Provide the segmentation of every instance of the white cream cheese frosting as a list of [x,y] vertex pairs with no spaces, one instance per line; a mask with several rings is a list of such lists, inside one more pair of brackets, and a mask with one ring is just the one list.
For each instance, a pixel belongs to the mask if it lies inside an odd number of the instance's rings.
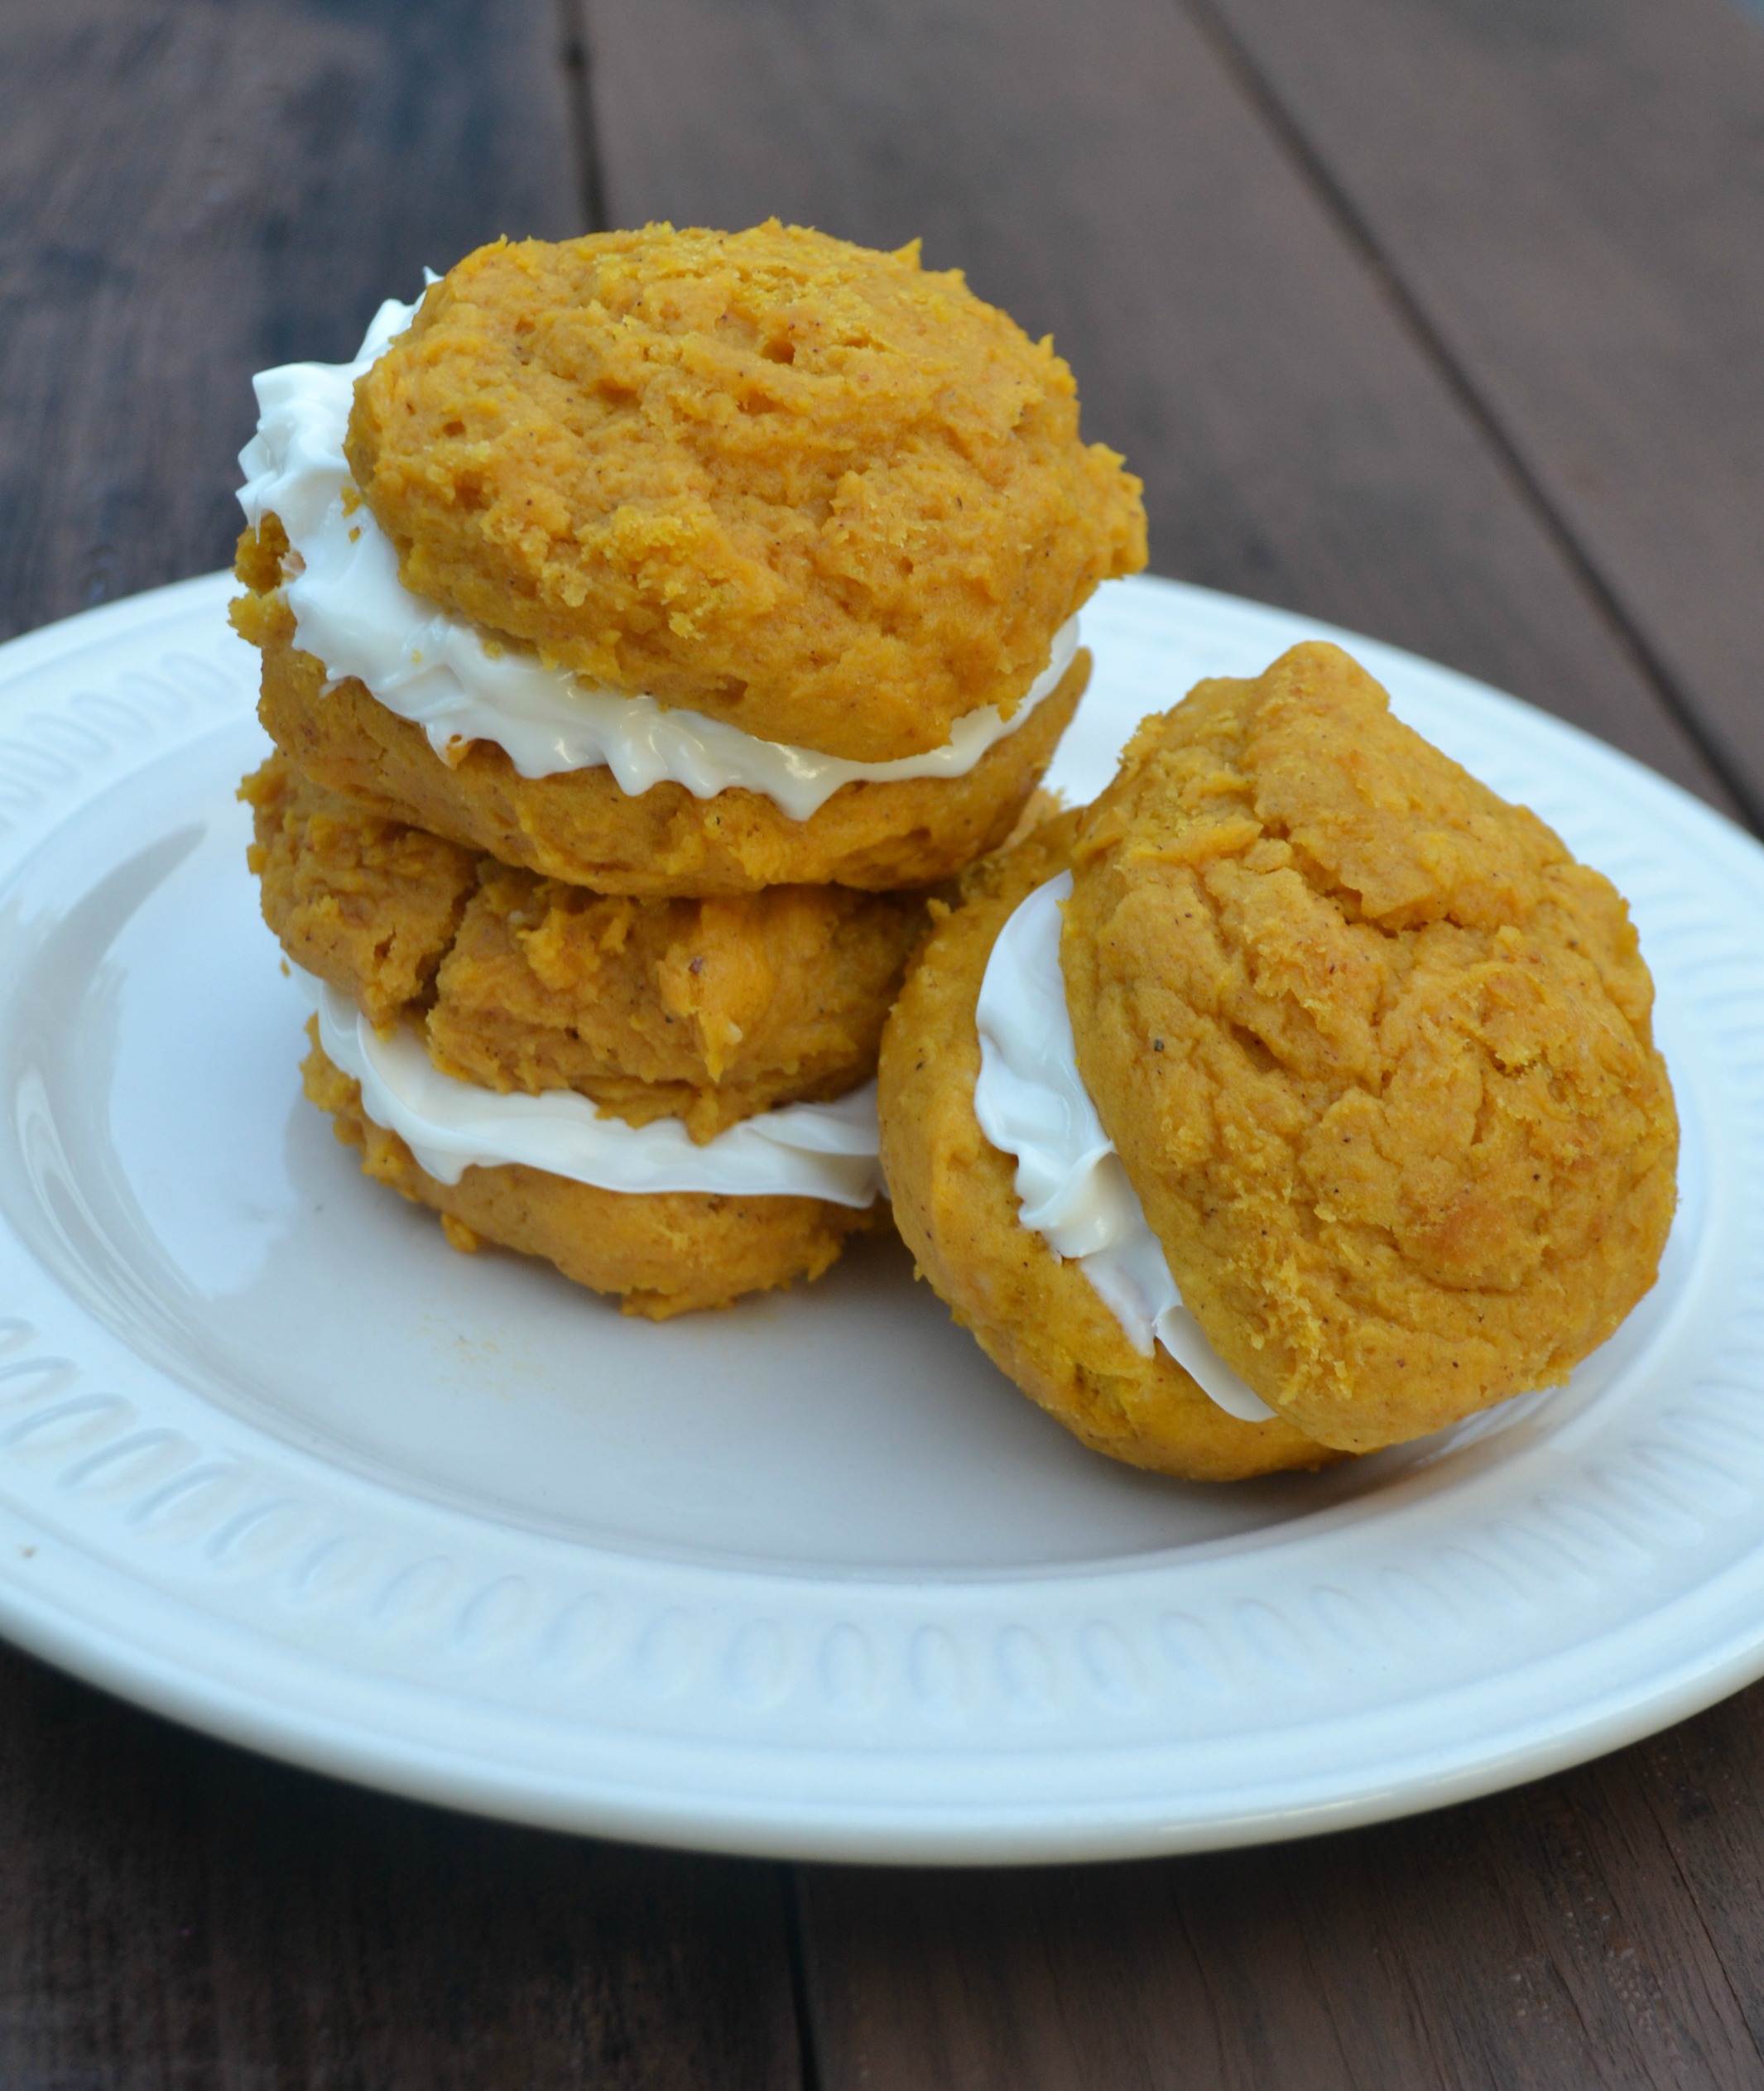
[[403,586],[394,548],[355,492],[343,447],[356,382],[410,322],[416,307],[387,300],[375,316],[353,363],[286,364],[253,378],[260,412],[257,432],[240,455],[242,507],[254,528],[271,512],[281,520],[300,569],[285,586],[300,647],[320,659],[334,680],[356,676],[386,709],[421,726],[444,759],[478,738],[502,747],[518,773],[530,778],[606,765],[628,795],[671,780],[703,800],[735,786],[766,795],[794,820],[809,819],[844,784],[965,776],[990,747],[1017,728],[1065,676],[1079,642],[1075,616],[1055,636],[1049,663],[1008,719],[991,706],[959,718],[949,742],[921,755],[879,763],[858,762],[750,736],[729,723],[623,692],[599,689],[514,647],[491,651],[473,624]]
[[982,1058],[973,1103],[981,1130],[994,1146],[1018,1158],[1015,1181],[1021,1221],[1062,1258],[1074,1258],[1140,1356],[1150,1357],[1159,1342],[1220,1409],[1244,1421],[1268,1420],[1275,1412],[1220,1358],[1195,1319],[1185,1307],[1164,1253],[1079,1074],[1060,955],[1062,903],[1073,891],[1068,872],[1038,888],[1019,906],[1002,930],[989,956],[976,1010]]
[[361,1085],[363,1110],[376,1124],[403,1139],[422,1168],[442,1183],[456,1184],[468,1167],[520,1164],[604,1190],[629,1193],[693,1192],[739,1196],[795,1195],[861,1209],[872,1203],[881,1189],[874,1082],[832,1103],[785,1105],[740,1122],[701,1146],[692,1142],[678,1118],[664,1118],[639,1127],[598,1115],[592,1102],[572,1091],[504,1094],[445,1075],[435,1067],[418,1037],[405,1026],[379,1033],[347,996],[300,969],[291,968],[317,1009],[320,1044],[333,1063]]

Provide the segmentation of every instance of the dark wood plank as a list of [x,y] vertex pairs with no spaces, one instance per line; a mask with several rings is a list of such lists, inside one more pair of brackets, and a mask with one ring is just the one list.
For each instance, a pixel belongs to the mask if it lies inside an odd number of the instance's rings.
[[300,2086],[314,2091],[483,2091],[584,2085],[663,2091],[781,2091],[801,2080],[784,1940],[783,1877],[776,1867],[652,1853],[486,1824],[385,1799],[284,1769],[149,1718],[0,1648],[0,2084],[30,2091]]
[[1144,1865],[943,1877],[818,1868],[804,1876],[810,1988],[826,2089],[1068,2091],[1100,2083],[1126,2091],[1736,2091],[1764,2079],[1764,1985],[1756,1887],[1764,1850],[1757,1797],[1764,1690],[1760,1688],[1653,1743],[1520,1792],[1404,1824],[1286,1847]]
[[248,379],[254,370],[289,358],[347,355],[383,296],[413,294],[425,262],[440,266],[498,232],[560,236],[578,228],[581,213],[555,0],[10,0],[0,12],[0,635],[228,561],[238,526],[235,455],[256,419]]
[[[774,208],[872,240],[913,234],[1073,354],[1096,432],[1122,445],[1151,478],[1160,566],[1337,617],[1463,664],[1589,724],[1718,798],[1600,597],[1390,294],[1211,42],[1170,5],[786,4],[594,0],[593,56],[610,211],[743,222]],[[923,2083],[1733,2083],[1757,2080],[1757,1717],[1751,1698],[1662,1742],[1512,1801],[1334,1843],[1167,1866],[1008,1878],[813,1875],[805,1907],[827,2082]],[[1,632],[220,560],[233,533],[231,454],[250,426],[244,374],[286,355],[343,353],[377,298],[498,229],[560,231],[579,221],[566,91],[547,5],[13,3],[0,17]],[[185,1738],[11,1657],[0,1664],[0,2082],[773,2083],[796,2076],[772,1872],[534,1838],[344,1792]]]
[[732,225],[776,213],[877,245],[924,235],[929,260],[966,267],[975,286],[1038,333],[1050,329],[1079,373],[1089,431],[1122,448],[1146,480],[1157,570],[1310,611],[1452,661],[1597,731],[1721,804],[1723,791],[1522,488],[1491,453],[1484,433],[1215,47],[1173,0],[906,0],[882,10],[851,0],[592,0],[594,80],[608,209],[621,223],[654,215]]
[[[932,262],[964,266],[979,290],[1058,339],[1079,372],[1089,431],[1118,444],[1146,476],[1159,570],[1307,608],[1466,666],[1613,739],[1721,801],[1719,789],[1574,541],[1491,435],[1478,403],[1219,41],[1172,0],[1104,0],[1081,12],[1044,1],[909,0],[881,12],[847,0],[592,0],[595,116],[611,214],[738,224],[773,212],[881,245],[923,234]],[[1764,1812],[1737,1792],[1706,1888],[1653,1753],[1641,1750],[1513,1798],[1326,1843],[1161,1865],[1005,1876],[809,1871],[802,1923],[821,2079],[826,2086],[1012,2085],[1728,2085],[1758,2080],[1757,2012],[1737,1968],[1761,1958],[1742,1886],[1764,1843]],[[1736,1791],[1763,1768],[1764,1701],[1755,1693],[1699,1723],[1726,1723]]]
[[1645,1796],[1675,1868],[1694,1901],[1697,1915],[1716,1952],[1754,2041],[1764,2049],[1764,1925],[1761,1925],[1760,1885],[1764,1871],[1764,1687],[1757,1687],[1650,1741],[1603,1770],[1638,1766]]
[[[233,455],[253,423],[249,373],[288,358],[347,354],[379,299],[497,233],[566,234],[582,220],[556,0],[7,0],[0,31],[0,634],[227,560],[238,526]],[[0,1649],[0,2085],[38,2087],[517,2085],[788,2086],[800,2080],[783,1904],[776,1869],[646,1853],[508,1830],[353,1792],[248,1758],[137,1714]]]
[[1325,165],[1342,199],[1625,619],[1758,812],[1764,804],[1764,532],[1759,524],[1764,445],[1764,33],[1724,0],[1198,0],[1221,18],[1305,147]]

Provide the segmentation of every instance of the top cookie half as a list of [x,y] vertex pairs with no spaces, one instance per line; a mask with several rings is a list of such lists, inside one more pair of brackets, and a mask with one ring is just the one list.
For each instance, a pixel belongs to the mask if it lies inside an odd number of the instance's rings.
[[657,226],[560,243],[499,243],[469,256],[427,292],[416,318],[358,384],[346,450],[362,496],[397,547],[406,586],[596,682],[725,719],[755,736],[867,762],[897,760],[941,745],[964,713],[1017,702],[1047,663],[1053,636],[1101,581],[1145,564],[1141,484],[1107,447],[1080,441],[1075,383],[1065,362],[970,291],[959,273],[921,270],[916,248],[887,255],[775,222],[735,235]]
[[1170,714],[1146,722],[1080,830],[1060,951],[1080,1070],[1188,1305],[1222,1357],[1269,1403],[1319,1442],[1356,1452],[1424,1435],[1510,1395],[1561,1382],[1652,1286],[1675,1208],[1677,1122],[1667,1072],[1651,1037],[1652,987],[1624,901],[1532,813],[1502,800],[1390,714],[1385,692],[1338,648],[1298,646],[1254,681],[1204,681]]

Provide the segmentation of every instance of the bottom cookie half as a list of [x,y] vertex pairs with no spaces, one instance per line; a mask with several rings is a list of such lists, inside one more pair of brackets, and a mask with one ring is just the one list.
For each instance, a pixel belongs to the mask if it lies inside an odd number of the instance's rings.
[[689,1311],[728,1305],[743,1295],[820,1276],[836,1261],[848,1236],[877,1224],[884,1206],[858,1210],[816,1199],[791,1196],[735,1197],[700,1193],[632,1194],[608,1191],[519,1165],[466,1169],[457,1185],[443,1183],[421,1168],[404,1141],[367,1118],[358,1086],[315,1044],[301,1068],[305,1094],[332,1118],[338,1138],[361,1151],[363,1173],[439,1214],[448,1239],[456,1248],[472,1252],[488,1242],[546,1259],[569,1278],[598,1292],[618,1295],[624,1312],[660,1320]]
[[884,1034],[880,1078],[882,1158],[898,1226],[923,1274],[995,1363],[1040,1406],[1093,1449],[1134,1465],[1190,1480],[1221,1481],[1331,1464],[1341,1456],[1280,1419],[1250,1424],[1228,1415],[1161,1348],[1141,1357],[1076,1262],[1064,1262],[1019,1220],[1012,1160],[988,1142],[974,1115],[973,1091],[980,1060],[974,1012],[991,946],[1013,910],[1034,888],[1066,868],[1074,816],[1065,815],[969,874],[964,904],[926,940]]

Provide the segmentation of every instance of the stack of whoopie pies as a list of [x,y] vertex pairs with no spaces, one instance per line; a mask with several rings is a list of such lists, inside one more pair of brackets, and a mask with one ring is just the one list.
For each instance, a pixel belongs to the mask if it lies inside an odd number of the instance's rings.
[[430,286],[417,308],[385,307],[353,366],[293,366],[259,378],[260,433],[247,452],[238,627],[262,651],[262,717],[277,750],[248,781],[265,915],[318,1002],[305,1085],[374,1176],[439,1211],[456,1247],[504,1243],[657,1318],[822,1271],[872,1214],[879,1185],[872,1090],[881,1031],[936,887],[1011,833],[1079,699],[1089,668],[1072,621],[1098,582],[1144,564],[1139,486],[1111,451],[1082,443],[1070,372],[954,276],[775,223],[735,235],[668,228],[482,248]]

